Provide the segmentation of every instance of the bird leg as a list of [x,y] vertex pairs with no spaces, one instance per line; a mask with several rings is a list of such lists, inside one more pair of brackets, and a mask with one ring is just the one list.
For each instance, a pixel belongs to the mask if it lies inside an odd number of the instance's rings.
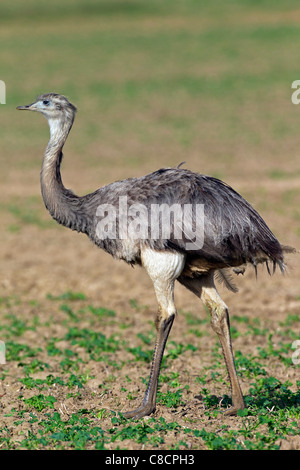
[[150,377],[143,401],[140,407],[132,411],[123,413],[126,418],[135,418],[137,419],[150,414],[154,412],[156,408],[156,402],[158,381],[162,359],[165,347],[175,316],[174,314],[165,319],[158,313],[156,322],[157,334],[156,342],[153,357],[151,368]]
[[209,310],[211,315],[211,325],[213,329],[218,335],[222,348],[231,386],[232,398],[232,402],[233,406],[224,413],[227,415],[236,415],[239,409],[244,409],[245,407],[244,401],[237,375],[235,366],[230,334],[230,329],[228,308],[219,295],[214,285],[212,277],[208,285],[202,284],[201,297],[202,300]]
[[222,348],[231,386],[232,398],[233,407],[225,411],[225,415],[236,415],[239,409],[244,409],[245,405],[238,379],[235,366],[230,335],[230,330],[228,308],[219,295],[215,286],[212,272],[210,274],[192,278],[181,276],[177,280],[199,297],[208,308],[211,316],[211,325],[213,329],[218,335]]
[[140,418],[150,414],[155,411],[156,405],[157,389],[162,359],[165,347],[176,313],[176,309],[174,301],[174,284],[175,280],[180,274],[183,268],[185,259],[184,255],[179,253],[167,252],[158,252],[148,248],[142,251],[142,262],[150,277],[153,283],[159,307],[156,319],[156,326],[157,334],[156,341],[148,386],[141,406],[134,410],[124,413],[125,418]]

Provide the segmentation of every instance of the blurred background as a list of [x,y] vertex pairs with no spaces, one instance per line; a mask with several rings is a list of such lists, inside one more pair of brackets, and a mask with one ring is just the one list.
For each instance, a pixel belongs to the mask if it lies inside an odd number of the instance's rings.
[[[15,106],[32,103],[39,94],[50,92],[65,94],[78,109],[77,117],[64,149],[62,176],[65,186],[81,196],[117,179],[143,175],[159,168],[184,163],[187,169],[221,178],[243,195],[259,212],[282,243],[300,248],[300,106],[292,103],[292,83],[300,78],[300,0],[69,0],[0,0],[0,79],[6,83],[6,104],[0,104],[0,337],[7,342],[7,369],[1,376],[0,391],[4,431],[4,448],[19,448],[21,437],[26,448],[52,448],[54,435],[60,442],[63,421],[57,421],[57,414],[49,437],[44,423],[49,411],[58,411],[64,420],[81,407],[98,412],[91,426],[98,426],[103,410],[127,410],[137,406],[144,391],[155,333],[154,321],[157,305],[152,284],[144,271],[114,260],[89,242],[85,235],[75,233],[55,223],[45,209],[40,192],[39,172],[50,132],[46,121],[39,113],[19,113]],[[172,329],[167,349],[177,345],[183,354],[169,355],[162,391],[182,394],[184,406],[182,411],[159,404],[156,416],[166,417],[167,422],[179,421],[186,431],[187,424],[216,433],[216,448],[231,448],[217,444],[228,428],[228,436],[235,429],[245,430],[233,448],[244,448],[244,440],[253,432],[254,449],[270,445],[281,435],[292,435],[299,430],[298,394],[299,372],[291,363],[291,342],[299,338],[300,303],[299,280],[300,275],[299,256],[289,255],[287,276],[276,273],[271,279],[264,267],[259,267],[257,280],[251,267],[235,279],[240,291],[235,295],[220,286],[221,294],[231,313],[231,327],[238,368],[247,402],[265,406],[257,421],[210,418],[210,407],[229,391],[224,363],[217,354],[219,343],[209,324],[210,320],[199,300],[180,285],[176,286],[176,303],[179,314]],[[44,393],[50,393],[51,404],[30,421],[26,401],[43,397],[33,384],[37,378],[44,384],[50,371],[58,380]],[[191,434],[181,444],[176,430],[172,427],[162,448],[200,448],[199,439]],[[160,440],[129,442],[129,449],[156,445],[164,441]],[[105,438],[111,448],[127,445],[113,440],[109,431]],[[266,377],[266,390],[249,388],[254,379],[259,384]],[[73,435],[80,439],[82,428],[76,428],[67,446],[74,448]],[[101,427],[110,430],[111,424],[109,417],[101,419]],[[73,375],[84,378],[84,387],[79,389]],[[293,383],[293,393],[277,384]],[[66,377],[70,373],[71,385],[67,386]],[[284,423],[284,430],[280,433],[280,421]]]
[[[271,5],[269,1],[237,0],[207,2],[195,0],[57,0],[2,0],[0,8],[0,79],[6,83],[6,104],[0,105],[1,135],[0,159],[1,211],[3,237],[11,243],[14,250],[31,235],[31,229],[60,229],[46,213],[40,196],[39,173],[43,152],[49,137],[48,124],[39,115],[18,113],[15,106],[31,103],[39,94],[53,91],[67,96],[78,108],[77,118],[65,148],[62,172],[64,183],[78,194],[84,194],[114,180],[131,176],[139,176],[165,166],[174,166],[184,161],[186,167],[198,172],[219,177],[241,192],[263,216],[277,236],[285,243],[298,246],[300,233],[300,182],[299,135],[300,107],[291,102],[292,82],[300,78],[299,44],[300,36],[300,7],[297,1],[278,0]],[[11,248],[5,247],[5,257]]]

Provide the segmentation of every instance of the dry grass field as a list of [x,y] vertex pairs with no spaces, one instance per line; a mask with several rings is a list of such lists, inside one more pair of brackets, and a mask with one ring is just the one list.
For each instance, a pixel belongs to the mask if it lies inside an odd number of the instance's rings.
[[276,272],[271,278],[261,266],[257,280],[251,267],[236,279],[238,294],[219,288],[230,309],[234,351],[247,409],[236,418],[222,415],[229,403],[229,384],[219,344],[210,326],[208,314],[196,298],[178,284],[176,291],[178,312],[164,358],[156,413],[139,421],[126,420],[119,414],[136,406],[144,395],[155,338],[154,320],[157,306],[152,286],[145,272],[118,262],[96,248],[83,236],[57,225],[47,213],[40,194],[39,171],[49,132],[46,121],[37,114],[18,113],[15,106],[31,103],[38,94],[52,91],[66,95],[78,108],[76,120],[64,150],[63,183],[81,196],[109,182],[185,162],[187,169],[218,177],[234,187],[258,210],[281,243],[300,248],[300,107],[291,102],[291,83],[299,78],[300,7],[297,1],[279,1],[271,7],[268,1],[221,2],[121,0],[2,1],[0,8],[0,79],[6,82],[6,104],[0,105],[0,180],[1,188],[0,211],[0,339],[6,344],[6,364],[0,366],[0,449],[157,449],[164,450],[245,449],[300,449],[300,418],[299,365],[292,363],[293,342],[300,339],[300,255],[288,255],[286,276]]

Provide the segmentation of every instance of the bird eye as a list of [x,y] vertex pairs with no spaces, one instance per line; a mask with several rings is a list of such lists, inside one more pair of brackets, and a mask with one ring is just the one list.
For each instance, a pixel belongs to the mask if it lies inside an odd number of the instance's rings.
[[50,103],[50,101],[48,100],[43,100],[43,104],[46,106],[48,106]]

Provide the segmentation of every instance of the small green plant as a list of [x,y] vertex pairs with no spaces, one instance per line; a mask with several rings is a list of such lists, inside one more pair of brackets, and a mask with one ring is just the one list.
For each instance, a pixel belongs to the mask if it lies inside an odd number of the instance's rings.
[[38,354],[41,350],[41,348],[33,348],[25,344],[18,343],[14,341],[8,341],[4,344],[6,344],[6,360],[9,361],[21,361],[27,358],[34,357],[38,355]]
[[89,304],[88,309],[93,315],[94,315],[99,318],[104,317],[115,317],[116,315],[116,314],[113,310],[102,307],[94,307],[90,305]]
[[173,347],[169,346],[167,347],[166,358],[169,359],[174,360],[186,351],[190,350],[191,351],[195,352],[198,348],[193,345],[189,344],[185,345],[180,343],[176,343],[175,341],[170,341],[170,345]]
[[28,405],[30,407],[28,408],[33,408],[39,412],[43,411],[46,408],[53,408],[56,401],[56,399],[52,396],[51,395],[45,396],[42,394],[40,394],[27,399],[23,398],[24,403]]
[[85,294],[80,292],[67,291],[61,295],[55,296],[51,294],[47,294],[47,299],[52,300],[59,301],[57,300],[72,301],[86,300],[86,296]]
[[176,408],[181,405],[184,405],[184,401],[182,399],[182,389],[178,389],[174,391],[172,391],[168,390],[167,392],[163,393],[159,391],[158,390],[157,399],[158,403],[160,403],[168,408]]
[[66,340],[70,341],[71,345],[78,345],[84,348],[89,354],[92,359],[99,361],[104,359],[104,352],[112,353],[117,351],[120,347],[120,342],[116,340],[114,336],[106,337],[103,333],[99,332],[86,328],[80,329],[75,327],[71,327],[65,337]]
[[152,359],[153,354],[152,350],[148,350],[146,351],[141,348],[141,346],[136,346],[138,347],[128,348],[127,347],[127,351],[134,355],[135,359],[140,361],[144,361],[148,363],[150,363]]

